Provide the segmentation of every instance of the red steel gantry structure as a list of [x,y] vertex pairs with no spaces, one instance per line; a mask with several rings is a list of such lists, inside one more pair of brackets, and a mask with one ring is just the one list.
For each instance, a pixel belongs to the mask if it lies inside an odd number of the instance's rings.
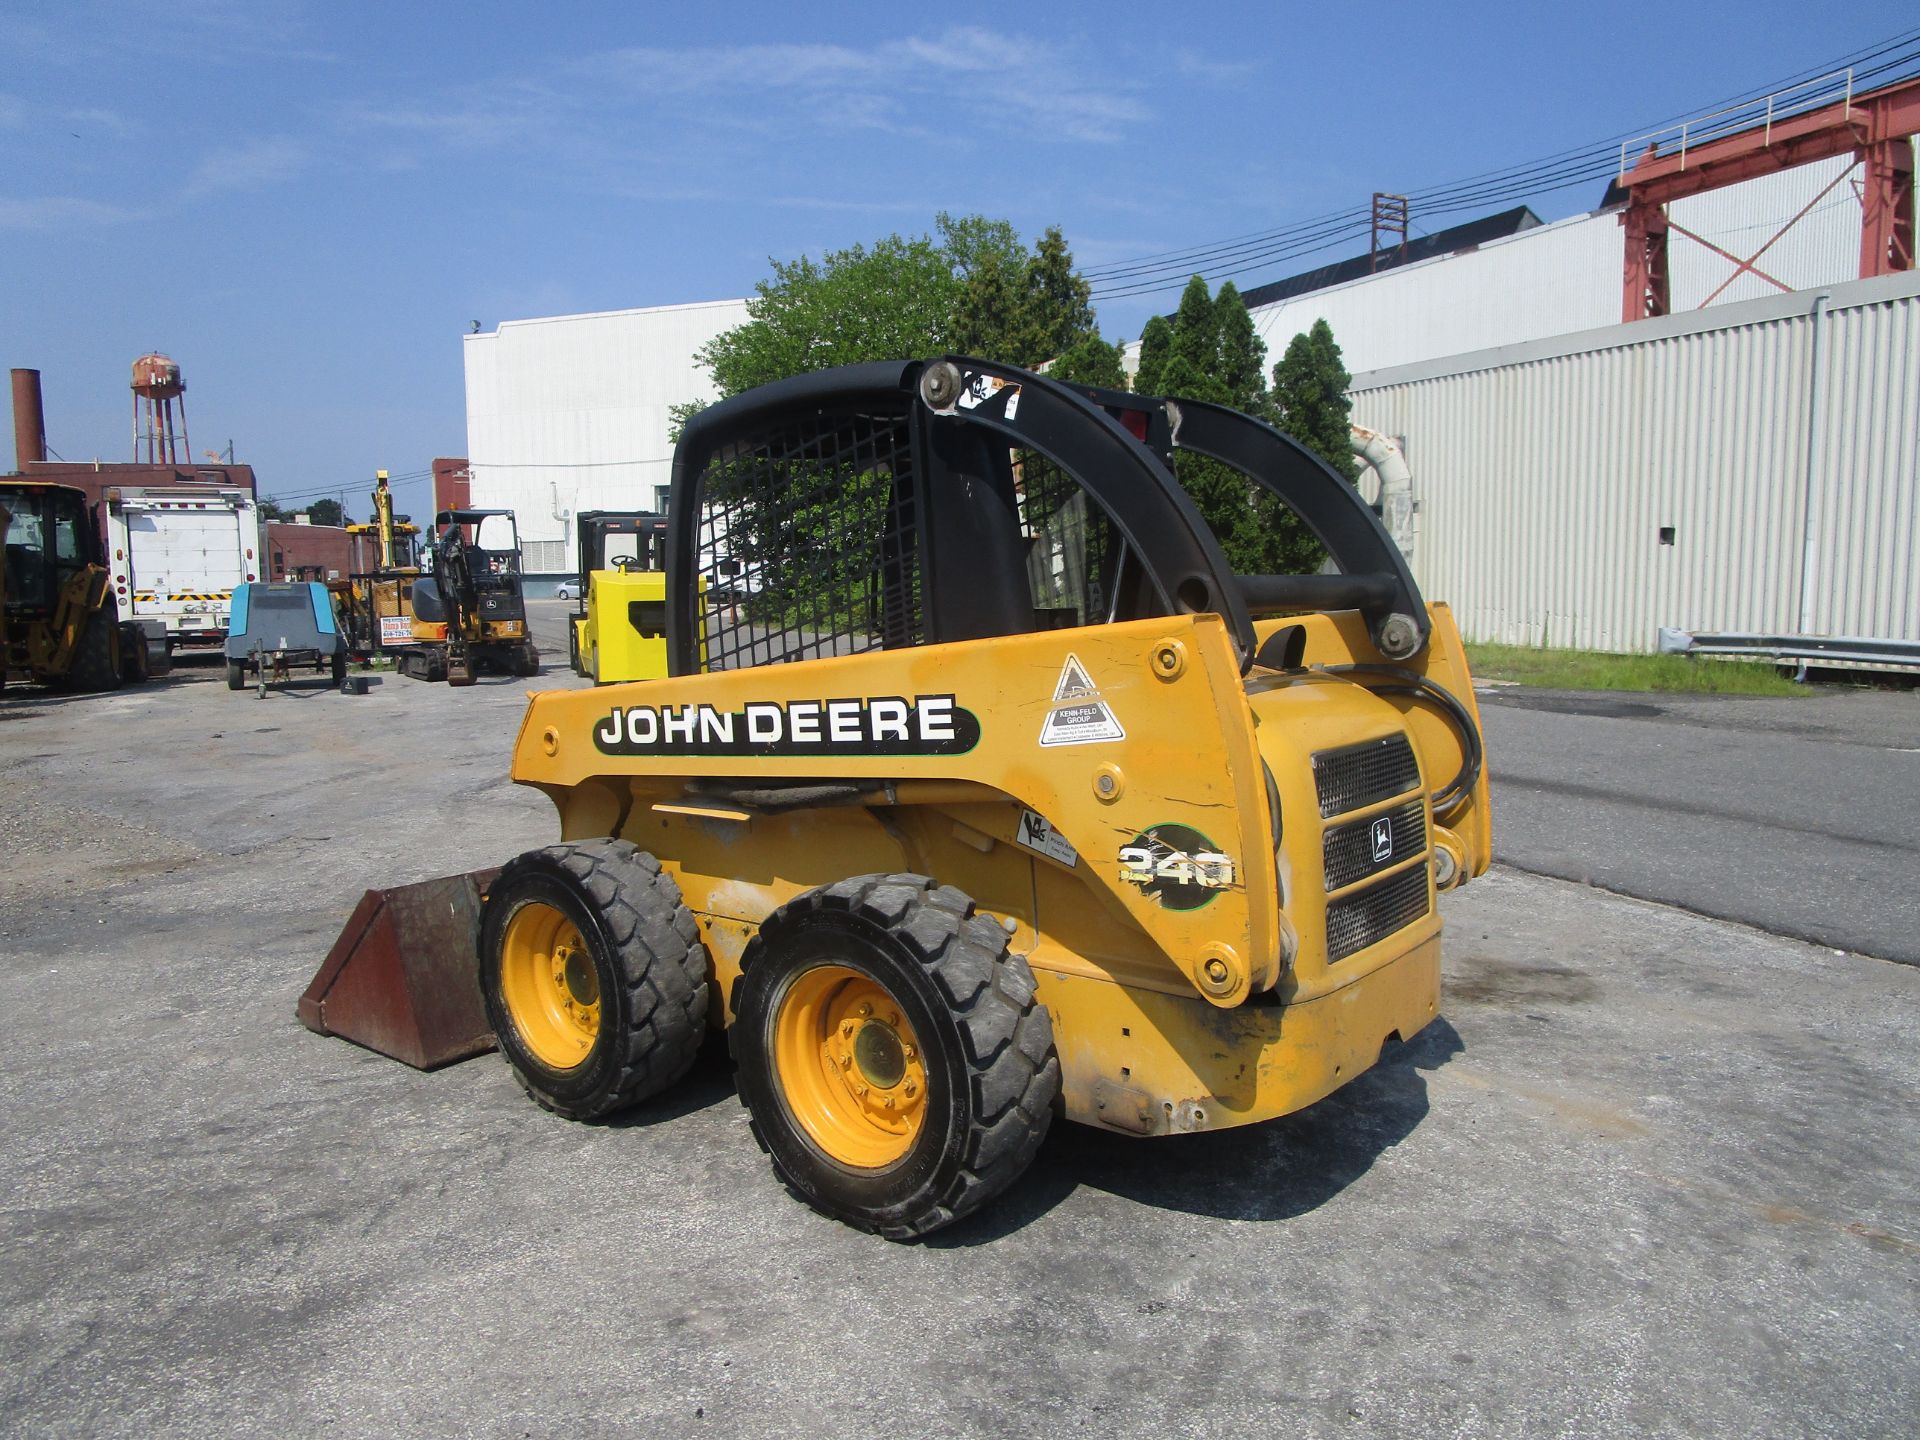
[[[1775,97],[1767,98],[1765,120],[1729,134],[1711,118],[1656,135],[1630,171],[1623,158],[1618,184],[1628,203],[1620,219],[1626,233],[1622,321],[1669,314],[1668,235],[1673,230],[1731,261],[1734,271],[1703,303],[1703,309],[1742,274],[1751,273],[1787,292],[1793,288],[1758,268],[1757,262],[1778,239],[1833,189],[1864,167],[1858,188],[1862,206],[1861,279],[1915,268],[1915,187],[1913,135],[1920,132],[1920,76],[1856,96],[1850,70],[1808,84],[1847,87],[1843,99],[1775,119]],[[1664,209],[1671,201],[1850,153],[1854,161],[1750,257],[1739,257],[1670,220]],[[1678,134],[1680,149],[1660,154],[1657,141]],[[1692,124],[1706,125],[1710,138],[1689,143]],[[1756,112],[1760,101],[1739,111]]]

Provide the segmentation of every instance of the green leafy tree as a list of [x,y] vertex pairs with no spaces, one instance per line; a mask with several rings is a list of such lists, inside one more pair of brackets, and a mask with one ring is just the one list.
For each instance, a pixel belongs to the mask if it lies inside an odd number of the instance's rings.
[[341,526],[349,523],[343,506],[339,500],[332,498],[324,498],[312,502],[307,509],[310,521],[313,525]]
[[1278,427],[1316,453],[1351,484],[1358,481],[1359,469],[1350,447],[1351,401],[1346,397],[1351,378],[1327,321],[1317,319],[1308,332],[1295,335],[1274,371],[1272,395]]
[[[866,360],[904,358],[953,351],[1033,368],[1079,350],[1075,365],[1110,375],[1112,369],[1086,342],[1100,341],[1087,281],[1079,274],[1061,230],[1051,226],[1029,252],[1010,223],[977,215],[958,217],[943,212],[936,217],[937,238],[889,236],[871,245],[830,252],[821,260],[771,261],[773,276],[757,285],[745,323],[711,341],[699,354],[723,397],[789,376]],[[674,437],[704,402],[675,407],[671,425]]]
[[287,513],[280,504],[270,499],[263,499],[257,500],[257,510],[260,519],[271,521],[285,521],[288,517]]
[[860,361],[927,354],[946,348],[951,331],[955,297],[959,287],[950,257],[927,237],[906,239],[894,234],[868,248],[860,245],[829,253],[820,263],[804,256],[793,262],[772,261],[773,277],[757,284],[755,297],[748,302],[748,322],[715,338],[698,353],[725,397],[771,381]]

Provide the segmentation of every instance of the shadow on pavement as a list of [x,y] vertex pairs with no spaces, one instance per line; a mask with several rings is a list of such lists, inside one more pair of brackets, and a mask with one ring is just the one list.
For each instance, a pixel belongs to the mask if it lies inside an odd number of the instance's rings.
[[1084,1185],[1151,1206],[1224,1219],[1269,1221],[1289,1219],[1319,1208],[1367,1172],[1381,1155],[1412,1133],[1429,1112],[1425,1071],[1438,1069],[1465,1048],[1457,1030],[1442,1017],[1408,1043],[1390,1043],[1373,1069],[1308,1109],[1262,1124],[1201,1134],[1148,1138],[1126,1137],[1075,1124],[1057,1122],[1029,1174],[980,1213],[923,1242],[936,1248],[988,1244],[1040,1217]]

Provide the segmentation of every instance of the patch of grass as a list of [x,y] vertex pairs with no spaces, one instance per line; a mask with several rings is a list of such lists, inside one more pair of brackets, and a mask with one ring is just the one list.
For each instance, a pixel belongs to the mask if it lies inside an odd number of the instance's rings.
[[1773,664],[1675,655],[1644,654],[1626,655],[1563,649],[1551,649],[1490,644],[1468,644],[1470,665],[1476,678],[1511,681],[1530,686],[1578,690],[1713,693],[1776,696],[1806,695],[1810,690],[1781,675]]

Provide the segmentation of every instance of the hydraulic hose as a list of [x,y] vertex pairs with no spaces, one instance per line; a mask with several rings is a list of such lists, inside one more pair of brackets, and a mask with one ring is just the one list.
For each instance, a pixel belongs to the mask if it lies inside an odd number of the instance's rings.
[[1364,678],[1358,681],[1371,691],[1407,695],[1432,703],[1452,721],[1462,740],[1464,756],[1460,770],[1450,782],[1432,795],[1431,804],[1435,817],[1447,814],[1473,791],[1481,773],[1484,752],[1481,738],[1470,713],[1453,694],[1424,676],[1402,667],[1370,664],[1349,664],[1314,667],[1330,675],[1377,676],[1387,683],[1368,684]]

